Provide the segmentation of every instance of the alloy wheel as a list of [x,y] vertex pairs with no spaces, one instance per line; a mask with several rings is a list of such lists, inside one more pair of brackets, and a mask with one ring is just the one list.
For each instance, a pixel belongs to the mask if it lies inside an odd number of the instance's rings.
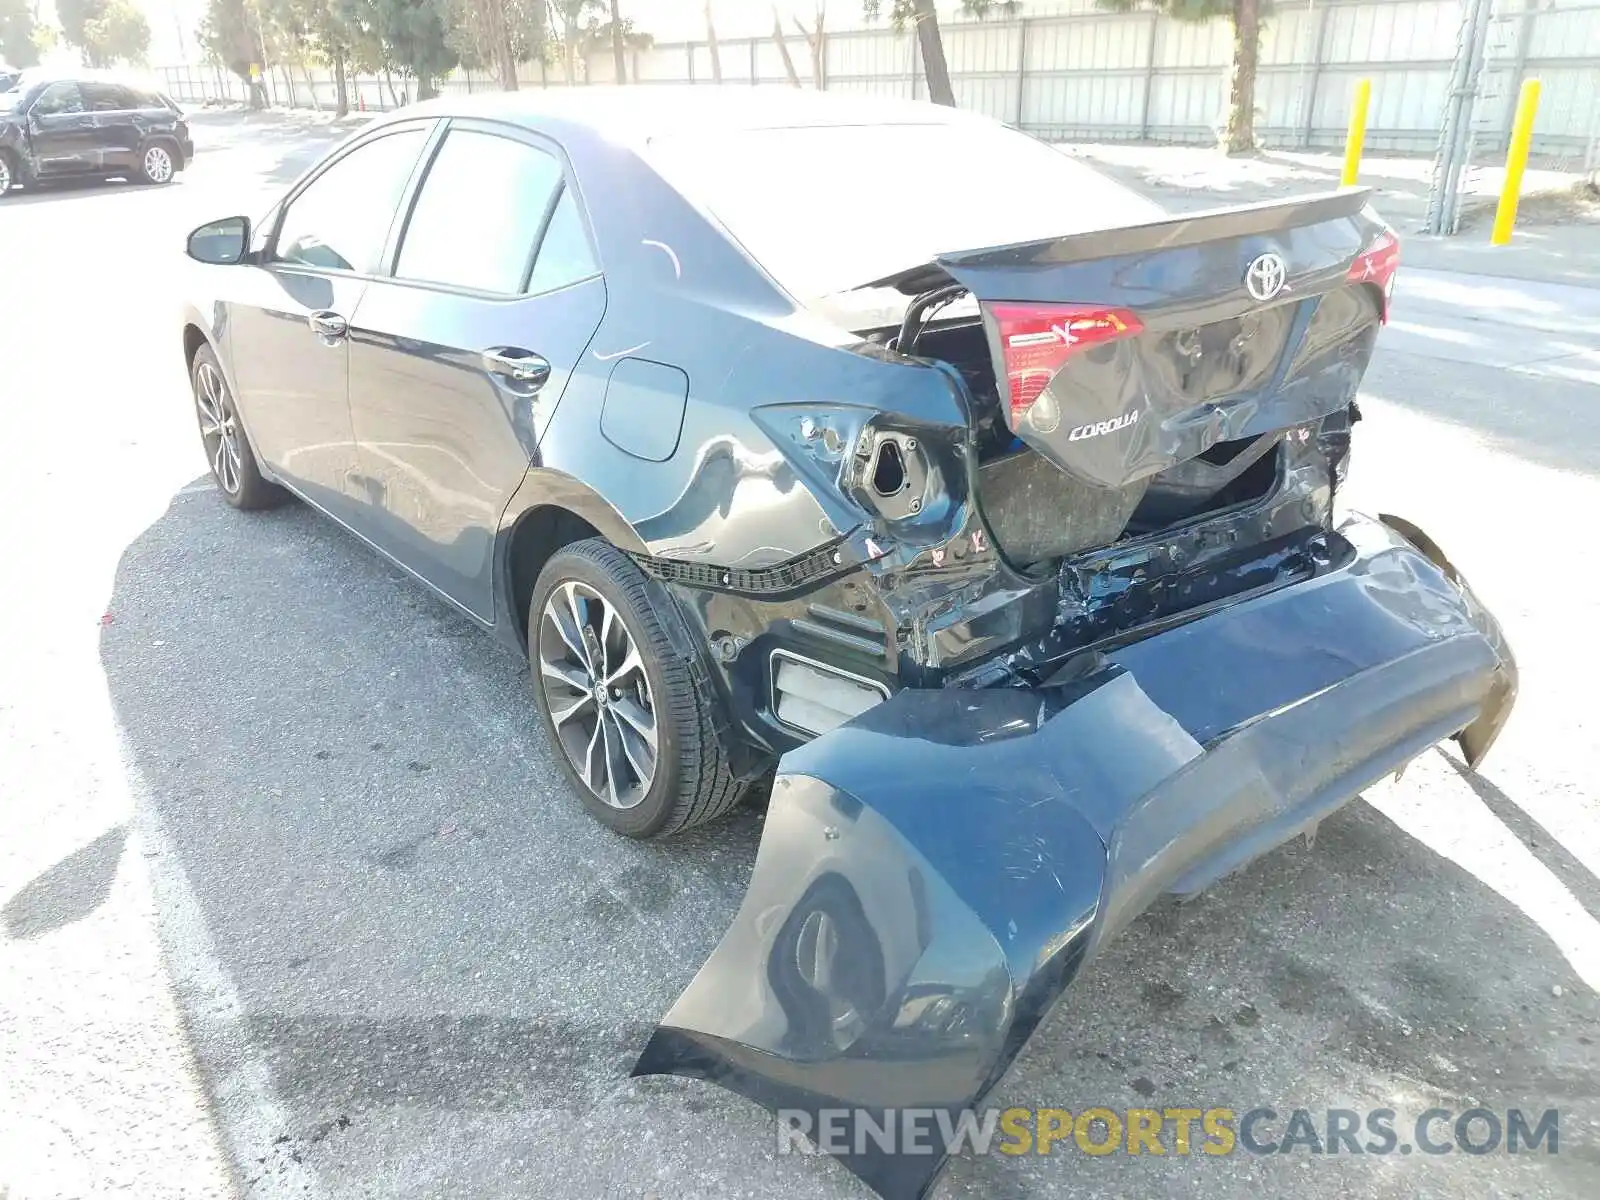
[[202,362],[196,374],[195,392],[201,432],[208,460],[218,484],[230,495],[238,494],[241,482],[242,455],[238,420],[226,387],[217,368],[209,362]]
[[546,707],[559,742],[586,786],[601,802],[618,809],[632,809],[644,800],[655,774],[658,750],[656,712],[639,650],[616,608],[593,587],[571,579],[554,588],[545,602],[537,635],[536,658]]
[[143,161],[146,177],[152,182],[160,184],[168,181],[173,173],[173,163],[169,152],[160,146],[153,146],[146,150]]
[[0,196],[9,190],[12,184],[12,177],[9,163],[4,155],[0,153]]

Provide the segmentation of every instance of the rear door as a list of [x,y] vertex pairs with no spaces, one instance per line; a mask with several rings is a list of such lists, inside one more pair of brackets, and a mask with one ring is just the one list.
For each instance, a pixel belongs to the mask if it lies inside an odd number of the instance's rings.
[[70,81],[58,81],[45,88],[35,100],[28,114],[29,137],[37,173],[41,176],[61,176],[93,173],[99,169],[100,155],[94,139],[93,118],[85,109],[85,103],[78,84]]
[[135,122],[136,99],[128,89],[119,85],[86,80],[79,85],[89,120],[93,145],[99,156],[99,166],[108,172],[133,170],[136,165],[139,134]]
[[285,200],[259,266],[238,266],[227,296],[226,329],[236,392],[253,445],[273,470],[308,498],[347,523],[356,523],[368,498],[357,478],[357,460],[348,407],[349,321],[382,260],[391,227],[434,123],[420,120],[382,129],[332,158]]
[[351,323],[351,413],[365,485],[374,502],[365,534],[473,614],[492,620],[492,550],[499,517],[533,459],[540,434],[604,313],[605,291],[580,196],[559,146],[525,131],[491,123],[455,119],[438,145],[418,190],[394,255],[392,276],[369,284]]

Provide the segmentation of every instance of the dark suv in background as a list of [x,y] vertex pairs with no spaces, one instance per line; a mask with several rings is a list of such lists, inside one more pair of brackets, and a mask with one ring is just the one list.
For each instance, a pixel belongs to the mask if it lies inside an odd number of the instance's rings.
[[147,88],[113,80],[57,77],[32,81],[25,79],[11,91],[0,93],[0,197],[15,186],[60,179],[105,178],[119,177],[151,184],[167,184],[192,158],[194,144],[182,112],[168,97]]

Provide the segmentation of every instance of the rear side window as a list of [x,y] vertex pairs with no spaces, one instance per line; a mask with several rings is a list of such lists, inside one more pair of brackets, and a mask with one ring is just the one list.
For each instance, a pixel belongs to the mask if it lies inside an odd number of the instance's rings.
[[562,168],[555,157],[526,143],[487,133],[461,129],[449,132],[429,169],[408,222],[395,268],[397,278],[501,294],[521,293],[538,234],[562,181]]
[[426,129],[416,128],[383,136],[354,149],[320,174],[289,203],[276,237],[276,260],[320,268],[370,273],[376,270],[395,210],[427,137]]
[[554,290],[598,273],[598,267],[574,193],[569,189],[563,188],[539,248],[527,290],[532,294]]

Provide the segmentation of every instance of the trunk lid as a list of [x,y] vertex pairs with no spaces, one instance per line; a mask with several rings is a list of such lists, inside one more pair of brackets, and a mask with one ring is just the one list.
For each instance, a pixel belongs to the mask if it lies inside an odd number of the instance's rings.
[[[934,264],[979,300],[1006,421],[1018,438],[1080,484],[1100,491],[1142,492],[1146,481],[1203,455],[1218,443],[1239,441],[1313,422],[1348,407],[1366,368],[1398,263],[1398,241],[1366,207],[1365,189],[1206,212],[1120,229],[941,255]],[[904,286],[916,276],[880,282]]]

